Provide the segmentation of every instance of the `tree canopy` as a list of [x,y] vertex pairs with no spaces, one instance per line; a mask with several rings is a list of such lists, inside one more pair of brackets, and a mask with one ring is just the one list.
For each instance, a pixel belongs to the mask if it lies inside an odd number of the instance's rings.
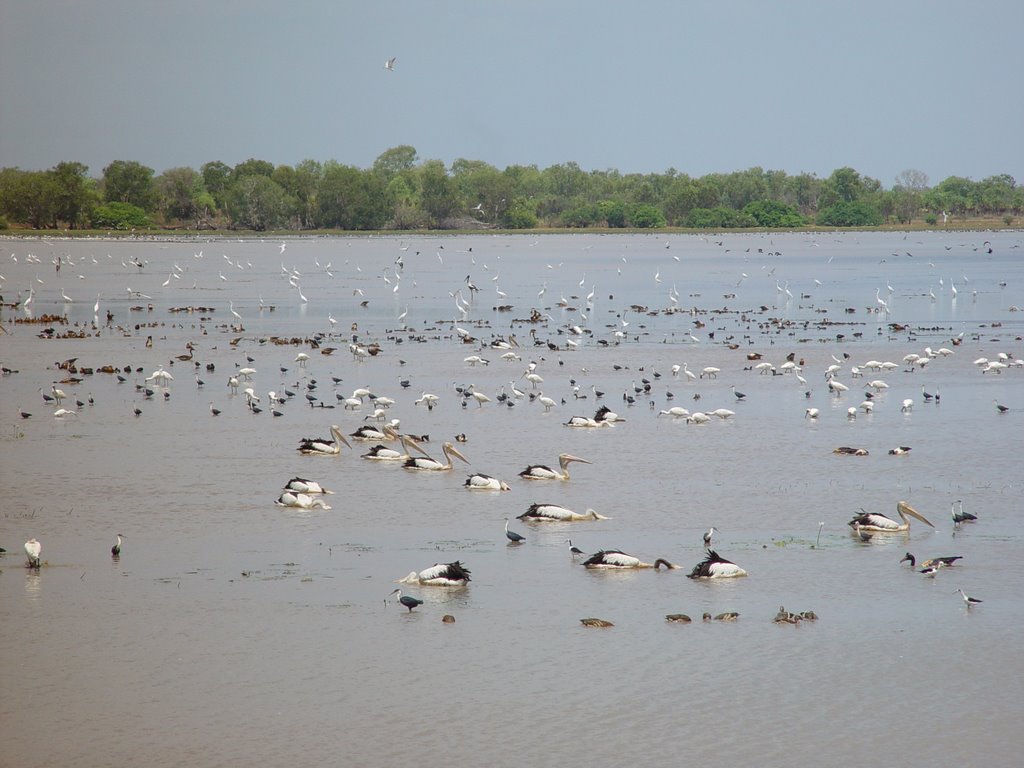
[[[16,225],[41,229],[130,225],[196,229],[213,228],[306,230],[316,228],[351,230],[502,227],[510,229],[608,227],[788,228],[812,224],[840,227],[903,223],[939,215],[1013,217],[1024,211],[1024,189],[1005,173],[978,181],[952,176],[931,187],[926,174],[910,168],[898,174],[890,188],[850,167],[837,168],[827,177],[756,168],[693,178],[672,168],[661,174],[623,174],[614,169],[586,171],[572,161],[543,168],[515,165],[500,169],[482,161],[460,158],[448,166],[436,159],[420,159],[414,146],[402,145],[384,151],[368,169],[307,159],[290,167],[252,157],[232,167],[220,161],[207,162],[198,169],[175,167],[158,174],[135,160],[114,160],[94,179],[84,164],[65,161],[46,171],[0,168],[0,215]],[[132,208],[111,208],[115,202]]]

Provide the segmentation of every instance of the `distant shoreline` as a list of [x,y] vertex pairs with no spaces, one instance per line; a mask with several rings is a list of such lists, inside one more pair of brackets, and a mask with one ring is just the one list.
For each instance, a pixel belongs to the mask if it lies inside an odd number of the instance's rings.
[[733,228],[727,229],[668,227],[660,228],[620,228],[592,227],[586,228],[480,229],[392,230],[280,230],[266,231],[244,230],[190,230],[157,228],[129,231],[81,229],[71,230],[44,230],[14,229],[0,230],[0,240],[85,239],[112,240],[158,240],[195,242],[228,239],[291,239],[337,237],[440,237],[464,235],[519,235],[526,236],[599,234],[603,235],[640,234],[655,236],[686,234],[701,234],[719,237],[733,234],[780,233],[818,234],[823,233],[902,232],[1005,232],[1024,231],[1021,226],[1007,226],[998,218],[971,218],[942,226],[923,223],[906,225],[886,225],[875,227],[830,227],[808,226],[792,228]]

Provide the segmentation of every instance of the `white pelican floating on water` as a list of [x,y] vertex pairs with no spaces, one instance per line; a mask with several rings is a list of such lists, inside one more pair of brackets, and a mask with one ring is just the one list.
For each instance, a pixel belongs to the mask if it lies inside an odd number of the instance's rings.
[[317,508],[328,510],[332,509],[321,499],[316,499],[306,493],[298,493],[290,491],[286,491],[279,496],[275,503],[277,506],[294,508],[309,509]]
[[407,459],[403,466],[405,469],[427,471],[447,471],[453,468],[452,458],[456,457],[468,464],[468,460],[459,452],[451,442],[444,442],[442,449],[447,461],[443,464],[439,461],[435,459],[427,457],[411,457]]
[[688,576],[690,578],[721,578],[746,576],[747,572],[735,564],[721,557],[713,550],[708,550],[705,559],[696,565]]
[[908,515],[919,520],[932,527],[935,526],[903,500],[897,503],[897,511],[902,521],[902,524],[880,513],[868,513],[862,510],[862,514],[856,515],[848,524],[852,528],[856,526],[863,530],[878,532],[899,532],[908,531],[910,526]]
[[662,558],[657,559],[652,563],[641,562],[638,558],[616,550],[602,550],[591,556],[582,564],[589,569],[631,569],[652,568],[659,569],[663,567],[670,569],[675,569],[679,567]]
[[614,426],[613,422],[607,421],[599,421],[590,417],[580,416],[572,416],[565,424],[565,426],[577,428],[590,428],[609,427]]
[[294,477],[284,486],[284,490],[298,493],[309,494],[333,494],[334,492],[324,488],[317,482],[298,477]]
[[41,543],[34,538],[32,538],[26,542],[25,541],[24,548],[28,559],[27,566],[31,568],[39,568],[40,566]]
[[336,425],[332,425],[330,431],[334,441],[321,438],[313,438],[315,439],[303,438],[300,442],[299,451],[304,454],[317,455],[335,455],[340,454],[341,445],[352,447],[341,431],[340,427]]
[[404,452],[392,447],[380,443],[372,447],[369,451],[361,456],[364,459],[380,461],[398,461],[407,462],[411,457],[411,448],[413,448],[426,457],[428,456],[425,451],[421,448],[418,442],[406,435],[400,435],[400,440],[404,449]]
[[353,440],[364,441],[388,441],[396,439],[400,436],[397,431],[389,425],[385,425],[379,428],[375,426],[362,426],[349,435]]
[[512,488],[505,482],[481,473],[469,475],[463,486],[471,490],[484,490],[507,491]]
[[524,479],[533,480],[570,480],[568,465],[572,462],[577,462],[591,464],[589,460],[583,459],[567,453],[564,453],[559,456],[559,464],[561,468],[561,472],[552,469],[545,465],[530,465],[518,474]]
[[528,521],[541,521],[568,522],[588,520],[597,520],[610,519],[588,508],[585,513],[580,514],[561,506],[552,504],[536,504],[531,505],[525,513],[519,515],[517,519]]
[[463,586],[471,580],[470,571],[463,566],[460,561],[444,564],[436,564],[419,572],[413,571],[403,578],[396,581],[397,583],[418,584],[426,586]]

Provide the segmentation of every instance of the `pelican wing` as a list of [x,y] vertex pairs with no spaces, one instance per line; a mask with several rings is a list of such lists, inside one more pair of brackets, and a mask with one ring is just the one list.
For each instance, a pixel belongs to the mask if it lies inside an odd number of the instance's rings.
[[518,476],[528,479],[553,479],[560,476],[549,467],[545,465],[530,465],[520,472]]

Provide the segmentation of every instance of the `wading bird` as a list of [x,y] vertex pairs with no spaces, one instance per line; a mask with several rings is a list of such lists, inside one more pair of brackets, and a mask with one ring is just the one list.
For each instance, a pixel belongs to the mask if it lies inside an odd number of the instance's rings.
[[404,606],[407,607],[410,613],[416,607],[423,604],[424,601],[408,595],[403,595],[400,588],[396,588],[390,595],[395,596],[397,601]]
[[120,556],[123,536],[122,534],[116,534],[116,543],[112,546],[111,551],[111,555],[116,558]]
[[34,538],[32,538],[26,542],[25,541],[24,547],[28,560],[27,565],[28,567],[38,569],[40,565],[41,543]]
[[960,593],[968,609],[969,609],[973,606],[983,602],[982,600],[969,596],[960,588],[955,591]]
[[506,537],[508,538],[511,543],[518,544],[523,542],[526,540],[524,536],[516,532],[509,529],[509,517],[504,518],[505,524],[504,528]]

